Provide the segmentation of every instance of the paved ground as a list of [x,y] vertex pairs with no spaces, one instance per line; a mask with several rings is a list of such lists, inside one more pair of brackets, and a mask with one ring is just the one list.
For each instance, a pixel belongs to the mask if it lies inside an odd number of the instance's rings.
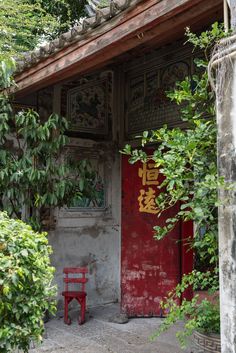
[[30,353],[47,353],[45,352],[55,353],[128,353],[191,353],[191,348],[184,351],[180,349],[175,336],[175,331],[181,328],[181,324],[176,325],[173,329],[163,334],[156,341],[151,342],[149,338],[150,336],[160,324],[163,319],[155,318],[148,318],[130,319],[127,324],[117,324],[110,321],[119,311],[119,306],[115,304],[103,306],[98,308],[90,309],[86,323],[79,327],[74,312],[70,315],[73,321],[70,326],[65,325],[62,318],[49,321],[46,325],[47,333],[47,337],[41,346],[31,350]]
[[192,349],[184,350],[180,349],[175,337],[175,331],[181,328],[181,324],[176,325],[173,329],[161,335],[156,341],[152,342],[148,338],[160,324],[163,319],[156,318],[144,319],[130,319],[127,324],[116,324],[110,321],[119,311],[119,305],[112,304],[91,309],[87,317],[86,323],[82,326],[78,326],[75,313],[71,313],[72,321],[71,326],[65,325],[62,318],[50,320],[46,325],[47,337],[41,346],[30,350],[30,353],[93,353],[184,353],[190,353]]

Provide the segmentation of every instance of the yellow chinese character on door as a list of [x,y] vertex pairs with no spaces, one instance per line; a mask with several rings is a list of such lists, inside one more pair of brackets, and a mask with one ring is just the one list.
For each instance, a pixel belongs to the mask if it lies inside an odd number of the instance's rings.
[[156,168],[154,163],[144,163],[142,167],[143,168],[139,168],[138,174],[141,179],[142,177],[142,184],[143,186],[148,185],[157,185],[159,184],[158,179],[159,174],[159,170]]
[[140,190],[140,196],[138,197],[139,205],[139,211],[142,212],[154,214],[156,214],[159,212],[155,201],[156,196],[155,191],[153,188],[149,187],[148,190],[149,191],[146,191],[143,189]]

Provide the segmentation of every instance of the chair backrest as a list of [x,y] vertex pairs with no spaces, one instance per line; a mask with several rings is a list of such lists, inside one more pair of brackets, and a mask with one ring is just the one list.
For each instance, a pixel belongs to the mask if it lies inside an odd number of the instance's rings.
[[[65,291],[68,291],[68,284],[71,283],[75,283],[82,284],[82,290],[84,293],[85,289],[85,285],[88,281],[87,277],[86,279],[86,273],[87,275],[88,271],[87,267],[82,267],[74,268],[70,267],[72,268],[64,268],[63,271],[64,275],[65,273],[65,277],[63,278],[65,285]],[[76,274],[81,277],[74,277],[76,276],[71,277],[68,275],[76,275]]]

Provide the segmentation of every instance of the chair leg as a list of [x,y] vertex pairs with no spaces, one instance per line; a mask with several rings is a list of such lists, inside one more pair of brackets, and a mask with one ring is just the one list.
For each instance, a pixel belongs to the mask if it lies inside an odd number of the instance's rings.
[[81,307],[80,314],[79,326],[80,325],[84,324],[85,320],[86,304],[86,297],[82,299],[80,303]]
[[68,316],[68,306],[70,301],[69,298],[68,299],[65,295],[64,302],[64,323],[70,325],[71,323],[71,321]]

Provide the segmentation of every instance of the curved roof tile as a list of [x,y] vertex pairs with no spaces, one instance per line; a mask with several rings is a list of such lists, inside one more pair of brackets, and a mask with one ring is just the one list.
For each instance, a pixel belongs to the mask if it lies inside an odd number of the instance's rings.
[[[25,54],[22,59],[17,61],[17,74],[33,66],[59,51],[68,46],[72,43],[77,42],[86,34],[89,33],[101,25],[130,7],[144,0],[89,0],[86,9],[88,16],[87,18],[83,19],[81,24],[75,26],[67,32],[62,34],[57,38],[46,44],[38,48],[31,52]],[[109,5],[104,7],[104,3]]]

